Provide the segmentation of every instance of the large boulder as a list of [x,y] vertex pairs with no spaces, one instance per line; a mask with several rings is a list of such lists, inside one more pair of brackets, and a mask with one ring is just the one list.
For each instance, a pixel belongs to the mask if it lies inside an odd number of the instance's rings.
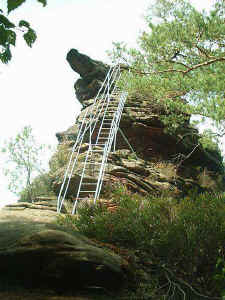
[[99,287],[107,290],[120,289],[123,285],[125,281],[125,277],[123,269],[124,265],[124,261],[117,255],[110,251],[97,247],[95,243],[81,235],[76,231],[58,225],[52,220],[56,218],[57,214],[50,210],[50,218],[48,221],[46,210],[39,211],[39,215],[35,219],[35,213],[37,216],[37,210],[33,213],[31,208],[26,208],[18,210],[15,206],[10,207],[0,210],[0,288],[5,285],[13,287],[17,285],[27,287],[46,289],[50,289],[58,291],[69,291],[74,292],[81,289],[93,287]]

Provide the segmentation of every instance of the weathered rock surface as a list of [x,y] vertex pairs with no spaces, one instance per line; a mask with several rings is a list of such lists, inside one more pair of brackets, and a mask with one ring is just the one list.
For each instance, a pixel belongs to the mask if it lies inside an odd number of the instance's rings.
[[87,100],[96,95],[110,67],[106,65],[99,61],[93,60],[86,55],[80,53],[75,49],[71,49],[68,53],[66,58],[70,65],[73,70],[81,76],[81,78],[77,80],[74,86],[77,99],[83,104],[85,104],[85,100]]
[[[154,103],[154,99],[150,95],[142,99],[134,96],[128,97],[120,123],[120,127],[139,158],[135,159],[121,133],[118,132],[117,137],[116,152],[111,154],[108,160],[108,165],[105,178],[104,187],[113,182],[119,181],[124,183],[133,191],[143,193],[159,193],[163,191],[167,191],[171,192],[175,195],[183,195],[193,188],[200,192],[206,189],[214,189],[224,184],[224,169],[221,155],[216,151],[204,149],[199,140],[200,136],[197,130],[189,126],[189,121],[190,117],[187,115],[186,120],[177,130],[175,134],[169,134],[165,126],[160,119],[161,115],[166,114],[162,106]],[[78,130],[84,114],[86,114],[87,106],[93,105],[93,98],[97,93],[97,89],[92,88],[95,84],[96,80],[102,82],[109,66],[104,66],[101,62],[97,62],[73,49],[68,53],[67,58],[73,70],[81,75],[82,78],[75,83],[75,89],[77,97],[84,106],[79,116],[76,124],[70,127],[67,131],[56,134],[60,144],[57,152],[52,158],[50,165],[54,191],[58,193],[62,182],[71,149],[77,136]],[[84,141],[78,161],[78,167],[74,170],[67,196],[72,197],[76,195],[78,185],[79,185],[83,159],[87,150],[88,136],[84,138]],[[86,173],[85,181],[88,183],[96,179],[91,170]],[[93,137],[95,139],[100,125],[97,124]],[[100,162],[100,157],[96,154],[95,161]]]
[[95,243],[76,232],[62,226],[58,226],[55,222],[57,214],[50,210],[39,210],[30,207],[23,210],[14,210],[15,206],[9,207],[1,210],[0,211],[0,290],[3,285],[12,286],[19,285],[28,288],[33,288],[50,289],[58,291],[67,291],[75,292],[83,288],[94,287],[99,287],[110,290],[122,288],[125,278],[123,270],[124,262],[119,256],[110,251],[98,248]]

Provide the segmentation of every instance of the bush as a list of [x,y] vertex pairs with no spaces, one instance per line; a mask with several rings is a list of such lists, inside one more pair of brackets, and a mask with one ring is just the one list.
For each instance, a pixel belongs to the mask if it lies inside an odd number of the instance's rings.
[[218,264],[218,258],[223,261],[225,257],[225,196],[217,194],[209,194],[193,195],[178,201],[166,196],[158,198],[150,196],[144,198],[138,195],[131,195],[122,187],[113,193],[113,199],[114,205],[118,208],[111,212],[105,205],[100,202],[94,206],[87,203],[80,208],[78,217],[67,217],[67,221],[75,225],[78,230],[87,236],[98,240],[102,242],[112,243],[118,246],[146,252],[151,259],[161,267],[164,273],[169,270],[177,276],[191,283],[196,287],[203,291],[210,291],[210,295],[218,295],[224,289],[224,281],[220,280],[222,275],[215,269]]
[[[26,202],[30,202],[34,199],[39,196],[46,196],[55,195],[51,188],[51,179],[47,173],[46,174],[42,174],[36,177],[31,184],[30,188],[26,188],[19,194],[20,196],[19,202],[21,202],[25,201]],[[30,199],[30,195],[32,195],[32,199]]]

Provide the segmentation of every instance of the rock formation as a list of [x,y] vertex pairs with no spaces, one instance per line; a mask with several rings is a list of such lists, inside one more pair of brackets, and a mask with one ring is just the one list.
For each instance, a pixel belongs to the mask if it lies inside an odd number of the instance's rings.
[[[159,116],[166,113],[156,105],[149,94],[149,98],[142,99],[141,97],[128,97],[120,124],[120,127],[132,146],[138,158],[137,160],[134,154],[130,150],[122,135],[118,131],[116,147],[117,151],[111,154],[108,160],[108,167],[106,171],[105,183],[116,182],[120,181],[127,185],[133,192],[148,193],[157,193],[163,191],[172,191],[176,195],[183,195],[193,188],[199,191],[202,191],[207,188],[216,188],[223,179],[223,171],[222,158],[218,152],[203,148],[199,141],[200,136],[197,130],[191,127],[189,123],[189,116],[187,116],[185,123],[177,129],[176,134],[170,135],[167,131]],[[67,60],[74,71],[80,74],[81,78],[78,79],[74,85],[77,99],[84,105],[83,109],[78,118],[77,123],[64,132],[56,134],[60,144],[57,152],[51,159],[50,166],[52,169],[51,175],[53,179],[55,192],[58,193],[71,149],[77,134],[79,125],[88,106],[93,105],[93,99],[105,77],[109,67],[101,62],[93,60],[89,57],[80,53],[76,49],[71,49],[67,56]],[[82,166],[73,173],[70,187],[68,193],[68,197],[74,197],[76,193]],[[87,151],[87,146],[83,145],[83,152]],[[96,154],[96,162],[99,158]],[[62,156],[65,160],[62,164]],[[61,164],[58,163],[61,157]]]
[[76,96],[82,104],[86,104],[84,100],[88,100],[96,95],[110,67],[101,62],[90,59],[87,55],[81,54],[75,49],[71,49],[67,55],[67,60],[73,70],[81,76],[81,78],[77,80],[74,86],[75,90]]
[[[0,211],[0,297],[5,285],[10,287],[10,292],[18,286],[28,289],[32,288],[66,293],[70,292],[74,294],[78,290],[94,287],[98,287],[108,290],[120,289],[123,285],[126,277],[124,273],[126,262],[112,251],[101,249],[92,241],[79,234],[78,232],[56,224],[56,218],[57,214],[49,204],[43,205],[44,201],[34,204],[24,203],[20,203],[13,205],[9,205]],[[44,297],[41,299],[50,299]]]

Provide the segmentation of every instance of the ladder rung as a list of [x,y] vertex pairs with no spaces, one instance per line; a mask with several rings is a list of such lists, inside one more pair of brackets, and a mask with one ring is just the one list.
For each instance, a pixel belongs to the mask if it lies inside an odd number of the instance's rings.
[[97,183],[98,182],[94,183],[85,183],[84,181],[83,185],[96,185]]
[[91,193],[95,193],[97,191],[90,191],[80,190],[79,194],[80,193],[82,193],[86,192]]
[[[94,163],[90,162],[86,162],[86,164],[100,164],[101,165],[103,163],[96,163],[92,162]],[[84,164],[84,162],[81,162],[81,164]]]

